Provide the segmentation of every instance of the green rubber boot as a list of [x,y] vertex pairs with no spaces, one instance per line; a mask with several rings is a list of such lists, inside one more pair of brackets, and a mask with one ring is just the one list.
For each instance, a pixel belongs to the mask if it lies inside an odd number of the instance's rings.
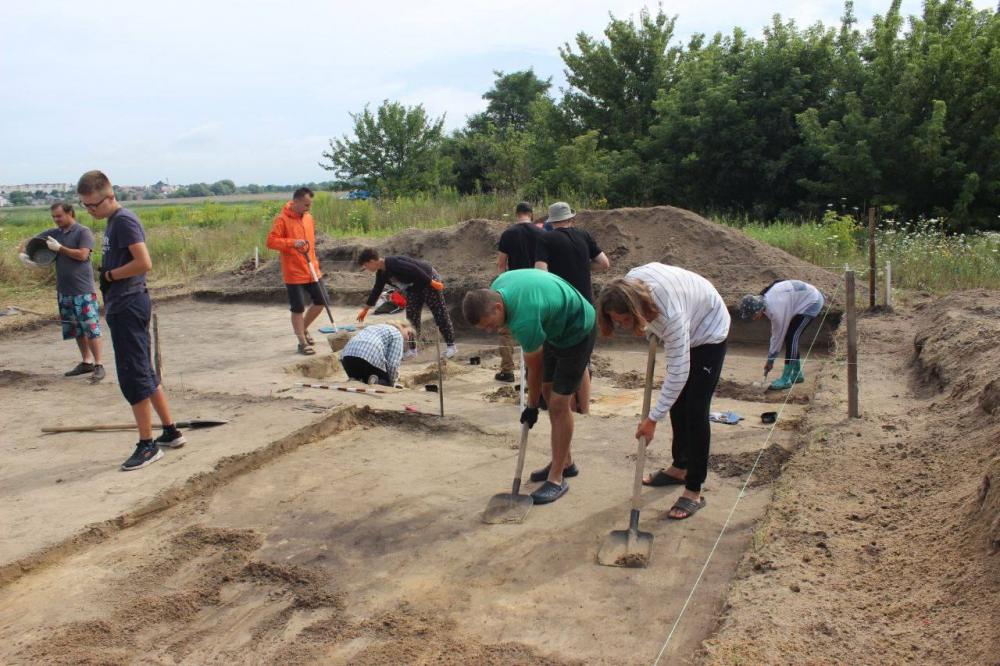
[[793,385],[792,376],[792,362],[785,364],[781,377],[772,382],[769,387],[770,390],[787,390]]
[[804,374],[802,370],[801,360],[797,359],[792,362],[794,366],[794,370],[792,376],[796,384],[804,382]]

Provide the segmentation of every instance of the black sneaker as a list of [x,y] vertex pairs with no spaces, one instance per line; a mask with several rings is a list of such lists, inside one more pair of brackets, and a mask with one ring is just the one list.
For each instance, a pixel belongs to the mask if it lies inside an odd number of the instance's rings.
[[515,377],[513,372],[507,371],[502,371],[495,374],[495,380],[503,382],[515,382]]
[[182,433],[175,427],[170,428],[165,428],[159,437],[156,438],[155,442],[159,447],[179,448],[186,444],[186,440]]
[[96,367],[91,363],[81,362],[72,369],[64,373],[64,376],[69,377],[92,373]]
[[98,383],[106,377],[106,372],[104,366],[100,364],[94,365],[93,373],[91,379],[91,383]]
[[146,442],[139,441],[134,452],[121,466],[123,471],[130,471],[142,468],[158,460],[164,455],[155,442],[150,440]]
[[557,500],[569,491],[568,483],[564,481],[559,485],[546,481],[542,486],[531,494],[534,504],[538,505],[551,503]]

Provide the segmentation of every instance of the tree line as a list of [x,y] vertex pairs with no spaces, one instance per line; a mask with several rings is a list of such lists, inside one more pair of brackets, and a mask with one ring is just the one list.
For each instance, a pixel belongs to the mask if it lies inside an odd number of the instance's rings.
[[1000,14],[991,10],[976,10],[970,0],[925,0],[921,16],[903,17],[899,0],[892,0],[889,10],[862,32],[849,0],[838,26],[813,25],[803,28],[776,15],[758,39],[737,27],[729,34],[695,35],[684,45],[675,44],[675,17],[643,10],[636,19],[611,18],[601,39],[582,33],[560,49],[568,86],[557,93],[532,71],[498,72],[492,88],[483,95],[488,107],[450,135],[443,132],[444,118],[431,118],[421,105],[410,107],[390,100],[352,115],[354,134],[332,139],[320,165],[344,179],[360,180],[384,197],[453,188],[463,193],[486,191],[518,192],[529,198],[572,195],[605,200],[613,206],[669,203],[696,210],[740,214],[760,219],[797,219],[816,216],[844,199],[862,207],[874,205],[901,218],[940,217],[955,230],[1000,229]]

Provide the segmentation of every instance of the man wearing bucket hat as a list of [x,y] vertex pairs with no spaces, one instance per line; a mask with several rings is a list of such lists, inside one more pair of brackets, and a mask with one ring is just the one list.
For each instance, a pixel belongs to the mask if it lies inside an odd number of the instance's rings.
[[770,372],[784,342],[785,348],[785,363],[782,376],[770,384],[769,388],[773,390],[785,390],[804,380],[800,357],[800,339],[804,330],[820,312],[824,304],[824,297],[814,285],[798,280],[779,280],[772,283],[758,295],[748,294],[741,299],[739,309],[741,318],[757,320],[764,316],[768,317],[771,323],[771,331],[768,355],[764,369],[765,375]]
[[[94,237],[91,230],[77,222],[72,204],[60,202],[50,206],[50,214],[57,226],[39,234],[34,238],[45,243],[34,242],[30,244],[35,258],[41,259],[40,254],[44,253],[55,259],[56,268],[57,300],[64,340],[75,339],[81,355],[81,362],[64,374],[68,377],[89,374],[93,383],[101,381],[106,373],[101,361],[101,333],[99,319],[99,306],[90,258],[94,243]],[[34,266],[39,265],[24,251],[26,243],[21,243],[20,256],[23,263]]]
[[[553,226],[551,230],[538,236],[534,268],[551,272],[569,282],[589,303],[593,304],[592,271],[606,271],[610,265],[608,258],[588,232],[573,226],[576,214],[566,201],[550,204],[547,222]],[[590,390],[590,369],[583,375],[579,389],[575,395],[575,410],[583,414],[589,414]],[[546,470],[540,470],[533,475],[538,476]]]

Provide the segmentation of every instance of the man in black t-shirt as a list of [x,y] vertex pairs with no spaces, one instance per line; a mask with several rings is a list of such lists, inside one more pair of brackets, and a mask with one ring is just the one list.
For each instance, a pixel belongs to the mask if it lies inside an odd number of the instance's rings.
[[[497,268],[499,273],[518,269],[533,268],[535,264],[535,252],[538,239],[542,233],[541,228],[534,223],[532,218],[533,210],[528,202],[520,202],[515,209],[516,223],[504,231],[498,242]],[[501,329],[499,351],[501,359],[500,371],[494,376],[497,381],[514,382],[513,341],[507,329]]]
[[[550,206],[548,220],[553,226],[552,231],[544,232],[538,237],[534,267],[541,270],[546,270],[561,277],[575,287],[587,301],[593,304],[593,294],[591,276],[592,271],[606,271],[610,264],[608,258],[588,232],[574,227],[575,213],[566,202],[556,202]],[[578,413],[589,414],[590,390],[590,373],[586,372],[576,395]]]

